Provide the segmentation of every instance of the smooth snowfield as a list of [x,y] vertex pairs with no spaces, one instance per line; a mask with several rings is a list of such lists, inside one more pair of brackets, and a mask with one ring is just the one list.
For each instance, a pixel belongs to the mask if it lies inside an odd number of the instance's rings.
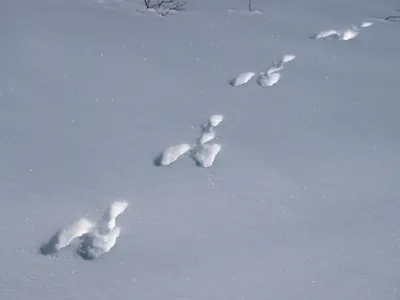
[[[254,13],[248,13],[247,0],[189,0],[184,11],[163,17],[143,9],[143,0],[1,0],[0,8],[0,300],[11,300],[322,300],[399,300],[400,264],[400,158],[399,84],[400,80],[400,22],[383,21],[385,16],[398,15],[399,3],[393,0],[306,0],[252,1]],[[129,206],[116,220],[115,227],[99,237],[94,231],[76,238],[66,247],[50,255],[43,255],[39,249],[58,231],[83,218],[97,224],[106,209],[115,199],[129,199]],[[210,168],[197,167],[190,150],[169,167],[156,167],[153,159],[166,148],[183,143],[195,148],[203,128],[213,114],[224,115],[224,120],[214,129],[216,137],[203,145],[220,144],[222,148]],[[271,88],[262,88],[257,82],[259,73],[267,71],[273,60],[279,61],[286,53],[297,56],[280,71],[281,80]],[[354,25],[360,28],[357,37],[347,41],[332,39],[310,39],[310,35],[329,29],[341,31]],[[243,86],[233,87],[227,81],[247,70],[257,74]],[[373,26],[361,28],[362,22],[374,22]],[[105,229],[112,228],[106,216]]]

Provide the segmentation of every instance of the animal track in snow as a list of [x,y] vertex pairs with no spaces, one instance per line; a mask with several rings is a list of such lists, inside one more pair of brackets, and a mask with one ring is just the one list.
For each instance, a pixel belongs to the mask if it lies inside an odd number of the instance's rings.
[[269,75],[266,73],[261,73],[258,81],[259,85],[263,87],[268,87],[272,86],[278,82],[279,82],[281,75],[280,73],[273,73]]
[[51,237],[49,241],[40,248],[40,252],[45,255],[49,255],[54,254],[61,250],[61,249],[66,247],[70,245],[75,239],[91,231],[95,227],[94,223],[84,218],[83,218],[75,222],[58,231]]
[[196,162],[198,166],[203,167],[209,167],[213,164],[217,154],[220,152],[221,148],[222,147],[218,144],[201,144],[196,147],[193,151],[192,157]]
[[[281,75],[279,72],[283,70],[285,64],[295,59],[297,57],[292,54],[286,54],[278,61],[274,61],[271,65],[266,72],[260,72],[257,80],[258,84],[263,87],[270,87],[274,85],[280,81]],[[248,82],[255,76],[255,72],[246,72],[242,73],[230,81],[231,86],[240,86]]]
[[274,61],[270,67],[268,68],[266,72],[261,72],[258,79],[258,84],[263,87],[270,87],[274,85],[280,81],[281,75],[279,72],[283,70],[285,64],[295,59],[296,56],[292,54],[286,54],[278,61]]
[[176,161],[180,157],[186,153],[192,148],[189,144],[180,144],[166,148],[155,161],[155,165],[160,166],[167,166],[171,164]]
[[198,139],[198,144],[204,144],[209,142],[215,138],[216,134],[217,133],[213,130],[209,130],[211,131],[203,131],[200,135]]
[[369,27],[373,25],[373,22],[367,21],[365,22],[363,22],[360,27],[364,28]]
[[97,222],[93,222],[84,218],[83,218],[56,232],[49,241],[40,248],[40,252],[44,255],[50,255],[55,254],[62,249],[69,246],[77,240],[78,246],[77,252],[83,259],[94,259],[111,250],[115,246],[116,241],[120,234],[120,228],[116,226],[116,219],[127,207],[129,203],[117,201],[111,204],[106,211],[101,219]]
[[240,86],[245,84],[257,74],[253,72],[245,72],[240,74],[231,80],[230,83],[233,86]]
[[372,22],[366,21],[368,22],[364,22],[359,26],[361,27],[355,26],[351,26],[350,28],[346,28],[342,30],[328,30],[322,31],[316,34],[311,36],[310,38],[315,39],[320,39],[333,38],[338,40],[345,41],[351,40],[355,38],[359,35],[360,31],[360,28],[366,28],[372,26],[373,24]]
[[155,163],[156,166],[168,166],[176,161],[186,153],[190,152],[191,157],[195,160],[197,165],[203,167],[208,167],[212,166],[216,156],[221,149],[221,146],[218,144],[210,144],[211,141],[215,139],[216,135],[215,128],[223,121],[224,117],[221,115],[214,115],[209,118],[207,123],[202,126],[201,133],[197,139],[197,143],[195,146],[191,146],[188,144],[182,144],[166,148],[160,155],[156,158]]

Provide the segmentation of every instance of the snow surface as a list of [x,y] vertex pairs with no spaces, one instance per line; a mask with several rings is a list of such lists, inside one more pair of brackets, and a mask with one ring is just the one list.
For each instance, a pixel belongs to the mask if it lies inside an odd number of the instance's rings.
[[282,74],[274,72],[276,73],[266,74],[261,74],[258,81],[259,85],[265,87],[270,87],[274,85],[280,81],[281,75]]
[[[0,194],[0,299],[11,300],[155,299],[172,300],[262,300],[323,299],[399,300],[400,274],[400,144],[399,135],[400,23],[384,21],[384,17],[398,14],[399,2],[394,0],[322,0],[252,1],[255,13],[247,11],[247,0],[189,0],[185,11],[164,16],[144,10],[142,0],[0,0],[0,133],[1,141]],[[120,197],[126,199],[131,205],[117,221],[121,233],[114,248],[97,259],[86,261],[68,247],[53,255],[43,255],[39,249],[59,228],[81,218],[93,221],[103,213],[95,211]],[[210,168],[197,168],[190,157],[165,169],[154,166],[153,160],[165,146],[197,141],[199,124],[215,113],[223,113],[226,118],[217,131],[223,150]],[[226,83],[235,75],[247,70],[265,71],[272,60],[292,52],[297,58],[283,70],[282,81],[270,89],[259,88],[255,80],[237,89]],[[310,35],[329,29],[342,30],[364,22],[374,22],[349,41],[330,39],[309,40]],[[113,242],[116,232],[101,242]]]
[[230,83],[233,86],[240,86],[245,84],[253,78],[256,74],[255,72],[245,72],[240,74],[231,80]]
[[221,145],[217,144],[203,144],[201,145],[200,145],[193,151],[193,155],[192,155],[196,162],[198,166],[202,167],[207,168],[212,166],[218,153],[219,153],[221,149]]
[[156,160],[156,165],[159,166],[167,166],[173,163],[178,160],[181,156],[187,153],[191,148],[192,147],[188,144],[183,143],[185,144],[180,144],[166,148],[160,155]]
[[200,144],[204,144],[209,142],[215,138],[216,134],[217,133],[213,130],[209,130],[211,131],[202,131],[198,140],[199,145]]
[[48,242],[44,243],[40,249],[41,254],[46,255],[53,255],[62,249],[71,245],[75,241],[80,238],[78,245],[78,254],[86,259],[94,259],[109,251],[113,248],[120,233],[120,228],[116,226],[116,218],[127,208],[128,203],[124,201],[115,201],[108,207],[103,216],[98,222],[93,222],[83,218],[58,231],[52,236]]

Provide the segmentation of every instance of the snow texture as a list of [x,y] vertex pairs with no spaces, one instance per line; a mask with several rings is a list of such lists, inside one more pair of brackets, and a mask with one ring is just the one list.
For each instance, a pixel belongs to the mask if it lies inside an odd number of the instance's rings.
[[95,228],[95,224],[88,220],[84,218],[79,220],[62,229],[55,233],[47,243],[42,246],[40,250],[42,254],[47,255],[56,253],[60,250],[70,245],[72,241],[81,236],[90,232]]
[[361,25],[362,29],[363,28],[369,27],[373,25],[373,22],[365,21],[367,22],[363,22]]
[[205,144],[197,147],[193,152],[193,157],[196,162],[198,166],[202,167],[207,168],[212,166],[217,155],[220,151],[221,149],[221,145],[217,144]]
[[215,131],[211,129],[210,131],[202,131],[198,140],[199,145],[200,144],[204,144],[208,142],[209,142],[215,138],[216,134],[216,132]]
[[338,39],[346,41],[349,40],[354,39],[359,33],[360,32],[356,29],[352,28],[353,29],[348,29],[343,31],[343,32]]
[[173,163],[178,160],[181,156],[187,153],[191,148],[192,147],[188,144],[180,144],[173,146],[169,147],[162,152],[155,162],[157,166],[167,166]]
[[261,73],[258,82],[260,86],[265,87],[270,87],[274,85],[280,81],[281,75],[280,73],[271,73],[270,75],[263,73]]
[[240,86],[245,84],[249,81],[254,77],[256,73],[254,72],[246,72],[239,74],[239,75],[231,80],[230,83],[233,86]]
[[116,218],[127,208],[128,203],[124,201],[116,201],[109,206],[100,220],[95,223],[83,218],[60,230],[51,238],[49,242],[42,246],[40,250],[43,255],[54,255],[63,248],[68,246],[79,237],[80,239],[78,246],[77,253],[83,258],[89,260],[97,258],[109,251],[115,246],[116,241],[120,234],[120,228],[116,226]]
[[[400,117],[399,85],[400,79],[400,24],[383,18],[399,14],[399,0],[303,0],[252,1],[252,12],[248,12],[248,0],[189,0],[182,11],[162,17],[155,11],[146,10],[142,0],[0,0],[0,7],[0,267],[0,300],[125,300],[130,299],[159,300],[400,300],[400,200]],[[158,168],[152,162],[166,147],[184,143],[193,147],[170,167]],[[224,114],[225,120],[214,129],[216,137],[197,148],[203,126],[214,113]],[[219,143],[222,148],[209,168],[197,167],[192,155],[201,153]],[[121,198],[129,199],[129,207],[111,223],[102,208]],[[280,81],[271,88],[262,88],[256,81],[269,69],[270,74],[282,74]],[[234,87],[228,81],[246,70],[254,77],[244,76],[245,85]],[[359,33],[354,39],[343,41],[339,37],[354,24]],[[295,60],[278,67],[284,54],[296,56]],[[365,27],[362,22],[373,22],[373,26]]]

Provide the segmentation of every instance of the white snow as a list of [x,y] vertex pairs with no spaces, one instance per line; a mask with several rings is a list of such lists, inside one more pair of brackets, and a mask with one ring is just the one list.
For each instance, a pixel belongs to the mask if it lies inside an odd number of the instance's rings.
[[365,21],[367,22],[363,22],[361,25],[362,29],[363,28],[369,27],[373,25],[373,22]]
[[245,84],[251,79],[255,76],[256,73],[254,72],[246,72],[239,74],[239,75],[231,80],[230,83],[233,86],[240,86]]
[[205,131],[201,132],[199,139],[198,138],[198,143],[203,144],[204,144],[214,139],[216,135],[216,132],[213,130],[209,130],[211,131]]
[[359,31],[355,29],[351,28],[353,29],[348,29],[343,31],[343,32],[340,36],[340,40],[344,40],[345,41],[353,39],[359,34]]
[[116,201],[109,206],[105,212],[101,220],[97,223],[97,227],[99,232],[105,234],[111,232],[115,227],[116,218],[123,212],[124,212],[128,205],[128,203],[124,201]]
[[192,147],[188,144],[180,144],[173,146],[169,147],[163,151],[159,159],[159,165],[163,166],[167,166],[173,163],[177,160],[183,155],[187,153],[191,148]]
[[80,238],[79,245],[77,251],[79,255],[86,259],[94,259],[109,251],[116,243],[117,238],[120,234],[120,228],[115,226],[116,218],[127,208],[128,203],[124,201],[116,201],[109,206],[105,212],[101,220],[96,223],[83,218],[60,230],[52,237],[48,243],[44,244],[41,248],[41,253],[45,255],[54,254],[63,248],[69,246],[72,242],[78,238]]
[[264,73],[263,73],[261,74],[260,74],[258,82],[260,86],[265,87],[270,87],[274,85],[280,81],[281,75],[280,73],[273,73],[269,75]]
[[216,127],[223,121],[224,117],[225,116],[221,115],[215,114],[217,115],[212,115],[209,120],[209,124],[213,127]]
[[193,157],[198,165],[198,166],[202,167],[207,168],[212,166],[217,155],[220,151],[221,149],[221,145],[217,144],[205,144],[200,146],[194,150]]
[[289,62],[295,59],[297,57],[293,54],[287,54],[283,56],[282,60],[282,64],[288,63]]
[[55,233],[52,237],[47,243],[42,246],[41,251],[45,255],[49,254],[53,254],[66,247],[70,245],[72,241],[81,236],[93,230],[95,226],[94,223],[84,218],[83,218],[69,225]]
[[[399,3],[393,0],[306,0],[252,1],[253,14],[248,11],[248,0],[189,0],[182,11],[162,17],[156,11],[146,11],[142,0],[1,0],[0,5],[0,266],[0,300],[86,299],[237,300],[344,299],[399,300],[400,254],[399,182],[400,154],[399,84],[400,80],[400,23],[385,21],[385,16],[398,15]],[[217,136],[200,146],[221,149],[210,168],[197,167],[193,155],[206,165],[206,150],[198,147],[198,140],[213,114],[225,115],[224,121],[212,129]],[[166,147],[185,143],[183,154],[171,168],[154,167],[156,156]],[[102,220],[104,210],[116,199],[129,199],[129,207],[113,221],[109,214]],[[271,88],[262,88],[257,82],[261,73],[281,74],[280,82]],[[252,71],[246,86],[232,87],[227,81],[243,71]],[[354,23],[359,35],[347,42],[339,38]],[[331,29],[332,36],[312,41],[310,34],[330,36],[323,29]],[[295,55],[295,61],[280,64],[284,55]],[[373,27],[362,27],[363,21],[373,21]]]
[[317,39],[321,39],[330,37],[334,37],[339,38],[341,35],[341,33],[336,30],[324,30],[326,31],[322,31],[316,34],[314,38]]
[[116,227],[107,233],[102,234],[97,230],[90,232],[82,237],[77,253],[83,258],[87,260],[92,260],[98,258],[104,254],[110,251],[115,245],[118,238],[120,234],[120,227]]
[[[358,28],[355,26],[340,31],[336,30],[330,30],[322,31],[315,35],[313,38],[318,39],[323,39],[332,37],[342,41],[346,41],[351,40],[358,36],[359,32]],[[362,26],[365,27],[367,26]]]

